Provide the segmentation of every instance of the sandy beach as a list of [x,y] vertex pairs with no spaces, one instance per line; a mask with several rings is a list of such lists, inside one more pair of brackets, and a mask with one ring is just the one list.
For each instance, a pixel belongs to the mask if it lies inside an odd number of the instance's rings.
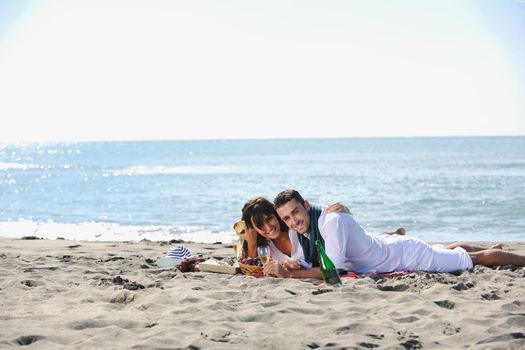
[[[410,273],[389,278],[372,277],[343,279],[343,287],[336,288],[307,281],[222,274],[205,272],[183,273],[175,269],[159,269],[154,262],[177,244],[162,242],[97,242],[54,240],[27,240],[0,237],[0,348],[77,349],[314,349],[318,348],[341,349],[415,349],[424,348],[525,349],[525,268],[502,267],[496,269],[478,266],[473,271],[454,274]],[[201,254],[205,257],[225,257],[234,255],[228,244],[201,244],[183,243],[195,254]],[[525,254],[525,242],[505,244],[505,249]]]

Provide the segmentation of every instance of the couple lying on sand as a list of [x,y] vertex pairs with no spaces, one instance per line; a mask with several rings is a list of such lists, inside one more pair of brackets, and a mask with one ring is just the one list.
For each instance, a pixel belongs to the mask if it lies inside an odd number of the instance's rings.
[[337,204],[324,208],[313,206],[295,190],[285,190],[278,194],[273,203],[262,197],[258,197],[246,202],[242,210],[242,219],[245,223],[246,229],[242,234],[245,241],[244,254],[249,257],[257,257],[257,247],[261,245],[269,245],[272,261],[265,264],[263,270],[265,275],[290,278],[321,278],[315,241],[319,239],[338,270],[363,274],[402,271],[452,272],[472,269],[474,265],[484,265],[488,266],[512,264],[525,267],[525,257],[504,251],[499,244],[488,249],[463,243],[455,243],[446,247],[432,246],[416,238],[404,236],[404,229],[397,229],[396,234],[372,236],[365,232],[346,207]]

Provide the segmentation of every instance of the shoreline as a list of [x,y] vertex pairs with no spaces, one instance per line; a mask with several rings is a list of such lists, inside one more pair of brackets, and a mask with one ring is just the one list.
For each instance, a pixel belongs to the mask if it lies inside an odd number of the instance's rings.
[[[508,267],[492,268],[477,266],[471,271],[456,273],[434,273],[414,272],[388,278],[368,277],[355,279],[345,278],[341,288],[314,284],[310,281],[233,275],[203,272],[183,273],[175,269],[160,269],[154,264],[171,248],[179,244],[153,241],[121,242],[53,240],[49,239],[26,240],[0,237],[0,303],[3,311],[0,317],[0,348],[13,348],[28,345],[42,349],[91,349],[96,347],[124,349],[181,348],[217,348],[222,349],[261,348],[398,348],[402,349],[471,347],[516,349],[525,346],[525,268]],[[231,244],[184,243],[194,255],[201,254],[205,257],[233,257]],[[503,242],[505,250],[525,254],[525,242]],[[485,246],[494,242],[472,242]]]

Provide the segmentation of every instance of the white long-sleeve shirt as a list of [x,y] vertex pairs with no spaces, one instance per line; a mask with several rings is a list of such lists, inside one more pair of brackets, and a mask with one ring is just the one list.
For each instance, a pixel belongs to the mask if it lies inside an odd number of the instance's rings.
[[319,219],[319,226],[320,232],[325,242],[325,251],[337,268],[360,273],[401,271],[405,270],[437,272],[448,272],[471,269],[473,266],[472,261],[465,249],[459,248],[452,250],[441,248],[433,247],[422,241],[412,237],[404,236],[372,236],[366,233],[352,215],[345,213],[327,213],[323,211]]

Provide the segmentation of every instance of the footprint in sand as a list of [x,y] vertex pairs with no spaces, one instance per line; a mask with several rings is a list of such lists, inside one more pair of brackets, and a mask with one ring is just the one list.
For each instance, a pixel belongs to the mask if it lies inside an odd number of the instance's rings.
[[422,349],[423,347],[423,345],[418,341],[414,339],[411,339],[407,341],[400,344],[402,346],[406,349],[408,350],[415,349]]
[[20,283],[24,285],[31,288],[36,287],[40,284],[36,281],[32,280],[25,280],[21,281],[22,282]]
[[497,300],[501,298],[495,293],[497,292],[494,291],[490,291],[489,293],[485,293],[481,295],[482,298],[486,300]]
[[30,335],[26,336],[22,336],[16,339],[15,342],[19,345],[24,346],[32,344],[44,338],[43,336],[35,335]]
[[475,286],[475,284],[470,282],[465,283],[461,282],[451,287],[451,288],[456,290],[458,291],[462,291],[467,290]]
[[381,340],[384,339],[384,335],[382,334],[377,335],[375,334],[366,334],[367,336],[377,340]]
[[372,349],[370,348],[375,348],[379,347],[379,345],[372,343],[365,342],[361,342],[356,344],[360,346],[361,347],[368,348]]
[[435,304],[441,307],[452,310],[455,306],[455,303],[447,300],[444,300],[440,301],[434,301]]
[[376,288],[382,291],[391,291],[398,292],[407,290],[409,287],[408,285],[404,284],[385,285],[381,284],[376,284]]
[[487,338],[478,342],[477,344],[483,344],[490,343],[494,342],[507,341],[515,339],[525,339],[525,334],[520,332],[514,332],[516,333],[512,333],[504,334]]
[[419,318],[415,316],[406,316],[408,317],[404,317],[395,319],[392,320],[398,323],[409,323],[414,322],[419,320]]

